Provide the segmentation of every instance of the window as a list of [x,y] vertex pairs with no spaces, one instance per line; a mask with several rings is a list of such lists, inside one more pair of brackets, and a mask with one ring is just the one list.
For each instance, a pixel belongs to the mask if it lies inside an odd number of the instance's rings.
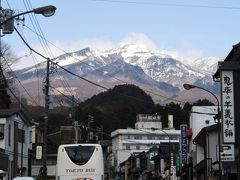
[[18,129],[18,142],[25,143],[25,131],[21,129]]
[[134,139],[142,139],[142,136],[140,135],[136,135],[135,134]]
[[177,140],[178,139],[177,136],[170,136],[170,139],[173,140]]
[[35,137],[36,135],[35,140],[35,142],[36,144],[40,142],[38,134],[36,132]]
[[153,138],[153,136],[152,135],[148,135],[147,138],[148,140],[152,140]]
[[126,145],[126,150],[130,150],[130,145]]
[[138,144],[136,147],[136,150],[140,150],[140,146]]
[[68,156],[74,164],[79,165],[83,165],[87,163],[93,154],[94,150],[95,150],[95,146],[84,146],[78,145],[80,146],[69,146],[65,147],[65,150]]
[[3,139],[4,139],[4,124],[0,124],[0,140]]

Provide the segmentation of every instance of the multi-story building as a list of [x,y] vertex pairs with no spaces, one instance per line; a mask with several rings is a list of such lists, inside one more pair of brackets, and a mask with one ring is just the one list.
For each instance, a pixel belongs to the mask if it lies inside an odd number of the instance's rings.
[[162,129],[161,119],[160,115],[142,114],[137,115],[137,120],[135,124],[135,129],[130,128],[124,129],[117,129],[111,133],[112,141],[112,162],[113,167],[118,168],[114,171],[119,171],[119,164],[125,161],[133,154],[139,153],[144,151],[146,152],[154,146],[164,144],[171,148],[173,143],[179,144],[180,130],[175,130],[172,126],[173,122],[172,121],[172,116],[170,116],[169,123],[170,127],[166,129]]

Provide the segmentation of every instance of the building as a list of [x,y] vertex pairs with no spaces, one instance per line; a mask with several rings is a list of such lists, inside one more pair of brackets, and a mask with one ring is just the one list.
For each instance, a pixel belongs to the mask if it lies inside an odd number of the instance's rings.
[[23,176],[27,176],[31,175],[31,171],[32,139],[32,131],[31,124],[27,117],[21,110],[17,109],[1,109],[0,112],[0,166],[0,170],[7,172],[4,179],[12,179],[17,176],[21,175]]
[[[207,177],[202,170],[204,168],[208,171],[208,167],[212,167],[212,163],[217,161],[217,154],[216,150],[217,150],[216,146],[218,143],[218,138],[215,134],[217,134],[216,123],[217,123],[215,119],[214,118],[218,112],[217,108],[219,107],[215,106],[193,106],[191,110],[189,125],[189,128],[193,129],[192,130],[192,136],[189,140],[188,144],[189,148],[189,152],[192,163],[191,171],[193,171],[193,177],[196,178],[198,174],[200,177],[202,172],[203,177]],[[214,136],[215,137],[211,136],[211,140],[213,138],[212,144],[209,144],[209,139],[205,139],[205,137],[202,137],[202,134],[206,134],[206,131],[208,136],[210,131],[210,130],[215,132],[215,133]],[[206,150],[210,150],[213,146],[215,151],[214,151],[215,155],[212,157],[208,154],[208,156]],[[205,166],[207,162],[208,164],[211,157],[211,165],[207,164],[207,169]],[[204,146],[207,144],[209,146]],[[208,141],[206,144],[206,140]],[[214,128],[212,127],[215,127],[215,131]]]
[[[234,179],[240,179],[240,175],[239,171],[240,167],[240,131],[238,130],[240,126],[240,117],[239,113],[240,107],[240,93],[238,93],[240,90],[240,43],[239,43],[235,45],[234,44],[232,49],[227,56],[223,62],[219,62],[218,70],[216,72],[213,76],[214,80],[220,81],[221,85],[221,90],[220,88],[221,96],[221,103],[222,113],[221,120],[222,118],[221,134],[223,143],[228,144],[228,146],[232,147],[234,156],[234,161],[235,169],[238,169],[238,173],[236,174],[237,178],[231,178]],[[228,170],[232,168],[223,166],[222,171],[226,176],[233,174]],[[227,164],[227,162],[224,163]]]
[[220,167],[221,167],[219,171],[219,143],[218,139],[221,128],[220,124],[216,122],[216,114],[218,113],[217,106],[193,106],[190,117],[190,128],[192,128],[193,135],[189,142],[189,152],[191,160],[192,166],[191,168],[193,172],[193,178],[199,180],[204,180],[206,179],[211,180],[215,180],[219,179],[219,173],[222,179],[236,178],[236,168],[234,164],[234,149],[231,145],[227,144],[223,144],[221,136],[220,137],[220,145],[221,143],[220,154],[221,161]]
[[168,129],[162,129],[161,119],[160,115],[142,114],[137,115],[137,120],[135,124],[135,129],[130,128],[124,129],[120,129],[116,130],[111,133],[112,141],[112,166],[116,168],[115,171],[120,171],[120,164],[127,160],[132,156],[142,152],[146,152],[154,146],[158,146],[158,147],[162,145],[171,148],[173,143],[179,145],[180,130],[175,130],[172,126],[173,122],[171,121],[173,120],[172,116],[169,116],[170,125]]

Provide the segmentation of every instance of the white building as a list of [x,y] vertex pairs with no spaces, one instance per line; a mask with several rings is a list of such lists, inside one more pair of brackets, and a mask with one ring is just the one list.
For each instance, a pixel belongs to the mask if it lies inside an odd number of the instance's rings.
[[[113,167],[119,167],[120,163],[128,159],[132,153],[139,153],[143,151],[147,152],[149,149],[155,145],[159,145],[162,143],[166,144],[171,143],[179,143],[180,130],[176,130],[172,128],[162,129],[162,125],[160,115],[140,114],[137,117],[137,121],[135,124],[135,129],[130,128],[126,129],[120,129],[116,130],[111,133],[112,141],[113,163]],[[170,121],[172,121],[172,116],[170,116]],[[170,122],[169,124],[171,125],[174,123]]]
[[[216,124],[214,117],[217,113],[217,106],[193,106],[191,112],[190,116],[190,120],[189,124],[191,129],[192,127],[192,133],[193,133],[192,137],[189,142],[189,152],[193,158],[193,165],[195,165],[199,163],[204,157],[203,158],[204,153],[203,152],[203,148],[199,147],[198,149],[197,147],[193,142],[193,141],[200,131],[205,127],[207,127]],[[217,141],[218,140],[214,141],[217,142]]]
[[29,152],[32,148],[32,144],[31,139],[32,133],[31,126],[25,115],[21,110],[15,109],[1,109],[0,112],[0,170],[3,170],[7,172],[5,179],[12,179],[18,175],[22,174],[23,176],[27,176],[29,173],[31,159],[29,156]]

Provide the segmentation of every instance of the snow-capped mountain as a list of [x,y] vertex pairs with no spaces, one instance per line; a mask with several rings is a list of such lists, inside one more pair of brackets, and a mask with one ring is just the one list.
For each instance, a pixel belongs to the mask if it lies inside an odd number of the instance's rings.
[[[193,60],[192,63],[184,63],[183,57],[176,59],[176,54],[171,54],[171,52],[147,47],[145,44],[122,43],[116,48],[105,51],[94,51],[89,48],[86,48],[75,52],[64,54],[52,60],[75,74],[100,85],[107,88],[111,88],[116,85],[126,83],[131,84],[135,84],[150,94],[153,92],[160,95],[152,98],[155,99],[162,100],[163,97],[168,97],[178,93],[182,89],[182,85],[185,83],[195,84],[194,83],[202,84],[205,86],[209,86],[213,85],[211,74],[212,75],[216,69],[216,66],[219,59],[215,58],[205,58]],[[52,86],[58,90],[62,90],[66,91],[66,84],[61,82],[65,80],[75,94],[83,100],[84,100],[104,90],[76,77],[53,65],[51,67],[52,72],[50,77]],[[34,67],[26,68],[16,72],[18,77],[22,79],[24,84],[31,87],[33,94],[35,80],[40,77],[44,77],[46,68],[44,64],[41,63]]]

